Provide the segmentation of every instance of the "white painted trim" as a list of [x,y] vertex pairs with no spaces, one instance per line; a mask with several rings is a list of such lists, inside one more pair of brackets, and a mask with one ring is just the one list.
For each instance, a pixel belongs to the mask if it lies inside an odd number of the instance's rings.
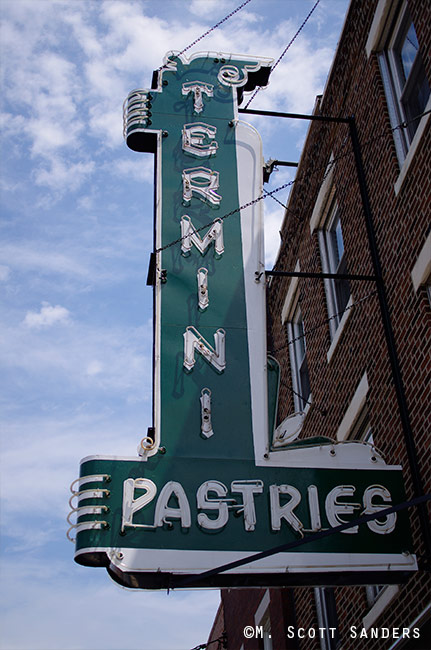
[[350,432],[363,408],[365,404],[367,394],[369,387],[367,377],[367,373],[365,372],[360,381],[357,387],[353,397],[347,409],[340,425],[337,431],[336,437],[338,441],[342,441],[348,439]]
[[256,466],[293,468],[294,467],[308,468],[348,469],[371,469],[388,470],[401,469],[400,466],[394,466],[386,465],[384,459],[377,453],[375,448],[368,444],[358,440],[352,440],[340,442],[334,440],[334,444],[323,444],[305,447],[295,446],[294,442],[288,447],[278,448],[268,453],[262,461],[256,460]]
[[[292,277],[289,286],[285,301],[282,309],[281,316],[281,321],[283,325],[288,319],[291,313],[292,312],[296,302],[296,295],[299,281],[299,277]],[[300,272],[300,264],[299,260],[297,260],[294,271],[296,272]]]
[[[324,572],[342,572],[347,570],[357,572],[368,571],[387,571],[392,572],[411,570],[417,570],[416,556],[393,553],[380,554],[372,553],[332,553],[282,552],[275,555],[261,559],[225,572],[225,574],[255,574],[271,572],[280,573],[313,573],[317,570]],[[256,551],[249,550],[239,551],[194,550],[135,548],[125,548],[93,547],[80,549],[75,555],[75,559],[84,553],[106,552],[112,564],[123,572],[142,572],[167,571],[176,574],[197,574],[215,567],[254,555]]]
[[369,58],[372,52],[381,50],[382,49],[388,27],[390,13],[396,9],[397,3],[392,0],[379,0],[374,16],[366,44],[366,50],[367,58]]
[[310,220],[310,228],[311,234],[320,227],[325,211],[324,209],[326,205],[329,195],[332,189],[334,169],[333,161],[334,157],[332,152],[326,170],[326,174],[319,191]]
[[411,273],[412,280],[415,292],[417,292],[420,286],[427,283],[431,274],[431,230],[421,250]]
[[334,353],[345,326],[352,310],[351,307],[354,300],[351,295],[347,304],[343,315],[339,323],[327,353],[327,360],[328,364],[329,364]]
[[[401,168],[400,173],[394,185],[395,196],[397,196],[400,191],[407,174],[408,170],[417,150],[423,134],[430,120],[431,114],[429,113],[423,116],[420,121],[413,139],[408,150],[408,152]],[[426,105],[424,112],[431,111],[431,94]]]
[[270,596],[269,589],[266,590],[255,613],[254,617],[255,625],[259,625],[267,612],[270,602]]
[[[369,445],[359,441],[353,441],[340,442],[334,441],[333,445],[329,444],[312,447],[301,447],[285,449],[280,449],[269,453],[267,457],[254,459],[257,466],[293,468],[297,467],[309,469],[313,468],[344,469],[374,469],[394,471],[402,469],[400,465],[387,465],[382,457]],[[125,461],[133,463],[139,462],[146,463],[140,456],[128,457],[101,455],[92,455],[84,458],[80,461],[80,465],[90,461],[100,460],[107,461]],[[335,450],[335,454],[331,453]]]
[[241,234],[246,308],[249,363],[253,444],[256,462],[263,458],[267,451],[269,435],[268,430],[267,361],[266,332],[266,292],[264,250],[263,209],[262,202],[253,203],[253,199],[262,194],[262,176],[261,171],[263,163],[262,142],[259,134],[254,127],[239,120],[235,120],[235,134],[238,182],[239,205],[252,204],[240,211]]
[[396,585],[388,585],[382,592],[379,596],[374,604],[366,615],[363,619],[363,626],[365,630],[368,630],[376,620],[380,617],[383,612],[397,595],[399,592],[399,587]]

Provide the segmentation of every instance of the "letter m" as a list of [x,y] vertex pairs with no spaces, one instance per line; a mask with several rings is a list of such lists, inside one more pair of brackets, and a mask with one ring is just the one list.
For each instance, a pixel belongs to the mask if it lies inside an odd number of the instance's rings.
[[217,255],[222,255],[224,251],[223,226],[223,223],[221,219],[215,219],[206,234],[201,238],[194,226],[189,216],[185,215],[181,217],[181,251],[184,256],[189,256],[193,244],[196,247],[202,255],[204,255],[209,245],[214,241],[215,251]]

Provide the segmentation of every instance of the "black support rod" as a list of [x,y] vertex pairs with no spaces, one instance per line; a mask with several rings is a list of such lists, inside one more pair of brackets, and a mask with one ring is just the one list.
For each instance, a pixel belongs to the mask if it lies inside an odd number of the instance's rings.
[[245,109],[239,108],[238,111],[240,113],[252,115],[279,117],[295,119],[301,119],[311,121],[318,121],[329,122],[342,123],[349,124],[349,118],[344,118],[331,116],[311,115],[291,113],[270,111],[249,109]]
[[[348,124],[353,150],[357,175],[363,207],[368,239],[384,331],[402,426],[413,487],[415,497],[421,497],[424,493],[423,485],[420,472],[416,447],[410,419],[403,381],[392,327],[375,232],[358,134],[354,116],[344,118],[328,116],[312,115],[245,109],[238,108],[239,113],[307,120]],[[427,558],[426,563],[429,567],[431,560],[431,530],[426,503],[419,503],[418,508],[419,520]]]
[[309,272],[298,272],[282,271],[269,270],[265,271],[265,276],[286,277],[311,278],[325,279],[344,280],[354,281],[356,280],[365,281],[376,281],[376,276],[371,275],[331,273]]
[[[418,460],[417,452],[408,409],[407,402],[389,310],[374,226],[357,128],[355,119],[352,115],[348,121],[364,213],[371,257],[376,281],[377,291],[385,336],[395,389],[409,463],[415,497],[421,497],[424,493]],[[418,512],[428,563],[431,559],[431,531],[426,502],[421,502],[418,506]]]
[[[198,582],[210,577],[271,556],[283,552],[329,537],[350,529],[358,525],[363,525],[369,522],[415,506],[420,507],[431,499],[431,495],[424,495],[422,496],[375,512],[369,515],[362,515],[350,521],[328,529],[324,529],[310,534],[306,536],[261,552],[256,553],[251,555],[193,576],[193,585]],[[191,579],[188,577],[174,585],[181,588],[189,586]]]

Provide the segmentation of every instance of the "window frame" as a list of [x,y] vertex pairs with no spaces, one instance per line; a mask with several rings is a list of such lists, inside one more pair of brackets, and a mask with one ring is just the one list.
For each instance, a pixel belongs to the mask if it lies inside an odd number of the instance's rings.
[[[310,403],[311,391],[310,379],[308,366],[306,341],[304,325],[300,303],[299,294],[297,294],[294,305],[286,322],[288,341],[293,341],[289,346],[289,354],[294,407],[294,413],[304,413]],[[301,377],[302,372],[305,365],[306,382],[308,385],[308,392],[305,396],[304,386]],[[298,337],[302,337],[303,345],[298,338]]]
[[266,589],[264,594],[255,613],[254,618],[256,626],[262,626],[263,630],[263,634],[262,638],[263,642],[263,650],[273,650],[273,645],[271,631],[270,603],[271,599],[269,589]]
[[[334,588],[330,587],[315,587],[314,589],[316,612],[319,628],[325,630],[320,637],[321,650],[335,650],[339,647],[340,639],[338,628],[338,619],[336,607],[336,602]],[[335,634],[332,636],[331,628],[335,628]]]
[[[322,227],[318,230],[319,246],[322,264],[322,271],[325,273],[345,273],[347,269],[346,266],[346,255],[343,232],[339,207],[336,198],[332,196],[332,200],[327,213],[327,217]],[[329,327],[331,342],[335,339],[337,331],[342,321],[351,298],[351,288],[348,280],[338,280],[325,278],[324,283],[328,315],[329,319]],[[341,240],[343,244],[343,249],[341,257],[334,241],[334,233],[337,240],[337,227],[335,224],[338,222],[340,229]],[[339,298],[338,285],[348,289],[348,297],[342,306]]]
[[[394,105],[394,111],[397,116],[396,124],[410,121],[414,116],[409,114],[410,110],[408,98],[412,96],[419,77],[422,76],[428,87],[428,98],[430,94],[430,89],[418,43],[418,48],[407,77],[405,77],[405,71],[403,67],[401,53],[411,27],[413,27],[417,41],[416,31],[406,1],[400,6],[398,15],[390,30],[390,35],[386,44],[379,56],[380,65],[386,65],[390,87],[385,87],[386,94],[393,97]],[[406,157],[418,126],[411,123],[402,131],[400,139],[403,151],[403,160]],[[426,108],[424,104],[422,111]]]
[[[379,0],[366,44],[366,52],[368,57],[374,52],[376,52],[383,83],[390,121],[393,128],[410,119],[405,110],[403,92],[408,94],[420,74],[422,74],[430,90],[430,81],[426,75],[420,48],[420,41],[418,50],[407,79],[401,88],[399,73],[400,69],[395,52],[403,34],[407,35],[406,22],[411,20],[406,0]],[[392,132],[400,169],[400,175],[395,185],[395,194],[399,192],[412,159],[430,116],[425,114],[415,125],[404,129],[397,129]],[[428,97],[422,112],[427,112],[431,106],[431,91]],[[416,33],[415,24],[411,22],[414,28]]]

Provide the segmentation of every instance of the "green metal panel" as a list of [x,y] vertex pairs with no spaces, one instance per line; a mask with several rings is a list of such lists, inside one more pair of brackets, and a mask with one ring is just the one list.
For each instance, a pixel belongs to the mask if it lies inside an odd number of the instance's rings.
[[[192,458],[173,464],[169,462],[169,457],[159,455],[146,462],[97,459],[85,462],[81,470],[83,475],[107,474],[112,478],[106,485],[111,494],[101,501],[111,509],[104,517],[109,527],[102,530],[80,532],[76,550],[92,547],[109,548],[154,548],[178,550],[192,549],[201,550],[238,550],[259,551],[301,538],[301,534],[283,520],[280,532],[272,530],[269,503],[269,486],[288,484],[299,490],[302,498],[294,512],[309,533],[311,527],[307,490],[310,485],[318,486],[319,502],[323,530],[331,527],[325,513],[325,501],[329,492],[338,485],[354,485],[355,495],[344,500],[349,503],[361,503],[361,508],[354,516],[359,516],[363,510],[362,498],[365,490],[378,479],[390,492],[394,503],[402,503],[405,499],[399,470],[386,470],[378,474],[365,470],[341,470],[290,468],[258,468],[251,462],[227,462],[223,460]],[[122,492],[125,479],[144,477],[155,482],[159,493],[165,483],[176,481],[183,485],[191,510],[191,528],[182,528],[179,519],[169,518],[170,524],[156,529],[128,529],[121,535]],[[256,479],[264,481],[263,493],[254,496],[256,512],[256,527],[254,531],[246,531],[243,514],[230,510],[228,523],[219,530],[204,530],[197,522],[198,509],[196,503],[196,490],[208,479],[221,481],[228,489],[228,497],[242,503],[242,496],[230,492],[231,481]],[[304,546],[302,553],[389,553],[402,553],[411,547],[407,511],[397,514],[396,530],[388,535],[373,533],[368,526],[361,526],[356,534],[338,534]],[[153,524],[156,499],[136,514],[134,523]],[[172,506],[178,509],[178,501],[173,497]],[[88,484],[96,489],[101,482]],[[144,492],[136,490],[136,499]],[[208,517],[214,517],[214,513],[207,511]],[[354,519],[353,515],[344,519]]]

